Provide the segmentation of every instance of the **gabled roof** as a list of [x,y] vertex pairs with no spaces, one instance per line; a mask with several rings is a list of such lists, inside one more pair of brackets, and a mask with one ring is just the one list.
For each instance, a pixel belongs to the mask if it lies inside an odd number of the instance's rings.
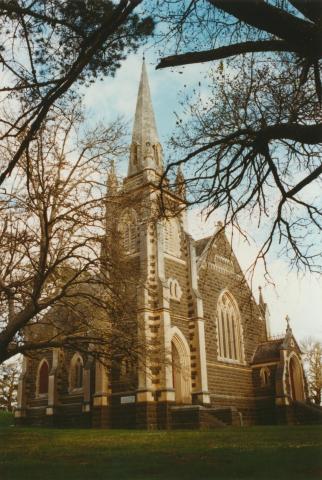
[[274,340],[270,340],[262,343],[258,345],[253,358],[252,364],[258,364],[276,361],[280,361],[280,350],[284,340],[284,337],[279,339]]
[[206,248],[209,242],[212,238],[212,236],[209,236],[195,241],[196,255],[198,257],[200,257]]
[[243,273],[240,267],[237,259],[233,251],[230,243],[226,236],[225,231],[221,223],[218,222],[217,231],[212,235],[201,239],[195,242],[197,260],[199,269],[205,262],[209,262],[213,256],[219,254],[222,258],[226,258],[233,262],[234,268],[235,273]]
[[300,354],[302,353],[300,348],[297,342],[292,333],[292,329],[288,327],[285,336],[281,337],[281,338],[269,340],[258,345],[253,358],[252,364],[259,364],[268,362],[279,361],[280,357],[280,350],[288,350],[296,348]]

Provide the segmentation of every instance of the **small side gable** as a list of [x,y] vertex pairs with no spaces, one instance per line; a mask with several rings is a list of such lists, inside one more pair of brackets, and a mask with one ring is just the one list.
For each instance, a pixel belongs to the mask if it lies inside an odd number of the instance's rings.
[[302,355],[302,351],[298,343],[293,334],[292,330],[289,326],[288,328],[282,344],[281,347],[282,348],[286,350],[295,350],[298,355]]
[[230,243],[225,233],[224,229],[220,226],[217,231],[213,236],[207,237],[196,241],[197,268],[199,269],[209,263],[215,265],[220,270],[227,273],[237,274],[244,277],[238,261],[233,251]]

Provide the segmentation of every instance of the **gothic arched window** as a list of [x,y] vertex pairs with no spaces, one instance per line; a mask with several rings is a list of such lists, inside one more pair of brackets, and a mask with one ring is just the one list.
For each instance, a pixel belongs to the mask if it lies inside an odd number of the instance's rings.
[[261,385],[262,387],[269,386],[270,384],[270,372],[269,368],[265,367],[262,367],[260,371],[260,379]]
[[178,221],[175,217],[171,219],[164,220],[164,248],[165,252],[177,257],[181,257],[180,244],[180,229]]
[[43,359],[40,363],[38,368],[37,381],[37,394],[40,395],[47,395],[48,393],[48,388],[49,366],[47,360]]
[[225,291],[219,298],[217,306],[217,329],[218,355],[219,359],[237,362],[242,362],[244,358],[243,351],[243,347],[242,330],[240,321],[240,317],[237,305],[232,295]]
[[135,210],[131,209],[126,209],[121,216],[119,224],[119,230],[122,239],[122,243],[125,253],[129,254],[138,252],[138,247],[139,241],[137,217]]
[[70,368],[70,390],[79,389],[83,388],[83,362],[82,357],[78,354],[76,353],[73,357],[71,361]]

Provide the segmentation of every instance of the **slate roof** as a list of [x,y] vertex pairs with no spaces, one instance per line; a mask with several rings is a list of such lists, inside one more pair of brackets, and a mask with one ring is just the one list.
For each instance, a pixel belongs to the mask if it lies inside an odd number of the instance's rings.
[[213,237],[209,236],[195,241],[196,254],[198,258],[201,254],[202,254],[209,242],[209,240]]
[[284,337],[276,340],[272,340],[259,344],[255,352],[253,359],[252,364],[267,363],[265,362],[279,361],[280,357],[280,348],[284,341]]

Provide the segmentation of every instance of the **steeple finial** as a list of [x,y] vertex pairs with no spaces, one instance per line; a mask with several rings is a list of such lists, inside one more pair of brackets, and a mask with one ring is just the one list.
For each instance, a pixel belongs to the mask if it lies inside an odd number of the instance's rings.
[[186,193],[186,189],[185,180],[182,170],[181,165],[179,165],[177,171],[175,183],[175,188],[177,193],[180,197],[185,198]]
[[270,321],[270,314],[268,306],[266,302],[265,301],[262,291],[262,286],[260,286],[258,287],[259,291],[259,297],[258,304],[259,306],[266,323],[266,330],[267,336],[269,339],[271,334]]
[[286,331],[287,332],[291,331],[290,322],[290,318],[288,314],[287,314],[285,318],[287,326]]
[[112,195],[116,193],[118,188],[118,182],[115,170],[115,164],[113,159],[110,164],[110,167],[108,172],[107,181],[107,193],[108,195]]
[[224,230],[224,225],[222,221],[217,221],[216,226],[217,232]]
[[163,169],[162,152],[162,148],[160,144],[156,126],[150,91],[145,61],[145,57],[143,55],[142,70],[137,99],[134,123],[133,128],[131,149],[128,173],[129,176],[139,172],[146,168],[150,168],[161,173]]

